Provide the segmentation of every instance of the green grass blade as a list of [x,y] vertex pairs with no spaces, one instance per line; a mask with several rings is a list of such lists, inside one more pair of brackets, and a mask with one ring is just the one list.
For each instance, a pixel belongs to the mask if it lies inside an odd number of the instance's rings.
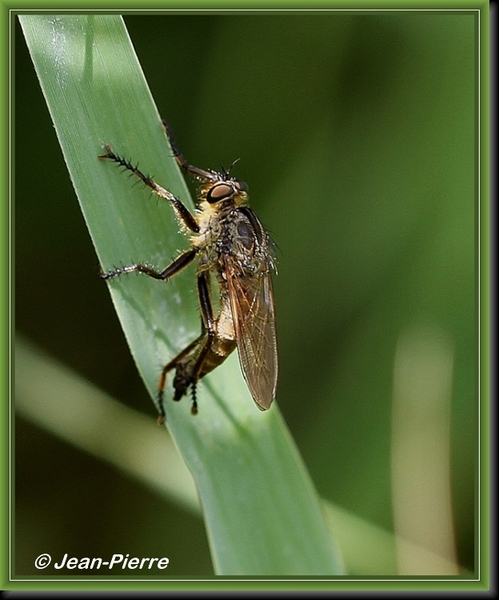
[[[187,196],[185,184],[168,148],[157,111],[120,16],[38,16],[24,15],[19,18],[82,210],[103,269],[140,260],[163,267],[188,243],[180,234],[172,210],[121,174],[114,164],[97,160],[105,142],[111,144],[115,151],[139,162],[142,169],[184,200]],[[188,400],[174,405],[166,393],[169,430],[195,479],[203,508],[216,572],[225,575],[332,575],[341,573],[341,563],[321,513],[318,498],[276,405],[265,414],[256,408],[244,383],[235,354],[201,384],[198,391],[200,414],[192,418]],[[139,276],[124,277],[110,283],[111,294],[137,366],[153,399],[160,367],[198,334],[199,320],[192,273],[190,269],[167,284]]]

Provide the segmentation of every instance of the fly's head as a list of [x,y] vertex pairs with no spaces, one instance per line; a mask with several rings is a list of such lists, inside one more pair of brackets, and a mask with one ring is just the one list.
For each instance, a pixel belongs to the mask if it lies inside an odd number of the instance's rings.
[[211,178],[203,182],[200,188],[200,200],[205,201],[216,210],[228,206],[238,206],[246,204],[248,200],[248,187],[246,183],[230,176],[230,172],[223,170],[221,173],[217,172],[210,172]]

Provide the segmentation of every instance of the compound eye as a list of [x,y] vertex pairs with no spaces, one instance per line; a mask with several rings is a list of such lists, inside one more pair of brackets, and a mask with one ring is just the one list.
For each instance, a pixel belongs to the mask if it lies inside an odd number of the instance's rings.
[[214,203],[228,198],[234,194],[234,190],[232,186],[224,182],[216,184],[210,188],[206,196],[206,200],[210,203]]
[[248,184],[244,181],[237,181],[237,184],[241,192],[248,192],[249,188]]

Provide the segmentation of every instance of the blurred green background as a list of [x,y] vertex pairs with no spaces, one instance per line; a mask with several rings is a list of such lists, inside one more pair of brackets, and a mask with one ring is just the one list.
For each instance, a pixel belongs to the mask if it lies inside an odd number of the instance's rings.
[[[387,530],[393,530],[390,472],[393,365],[398,340],[406,329],[422,327],[448,339],[454,356],[451,410],[451,487],[459,564],[473,571],[477,397],[476,333],[476,272],[477,88],[476,17],[470,14],[402,13],[369,15],[332,13],[283,15],[127,15],[125,21],[160,112],[169,121],[184,155],[195,166],[216,168],[241,158],[233,173],[249,183],[251,204],[277,243],[279,273],[275,280],[280,356],[278,402],[321,496]],[[154,420],[153,408],[130,356],[105,284],[97,278],[98,265],[20,29],[15,29],[15,321],[17,330],[100,388]],[[18,573],[33,574],[32,558],[49,547],[53,553],[96,556],[129,550],[138,556],[163,556],[166,531],[175,548],[168,575],[208,575],[213,572],[202,521],[162,498],[95,459],[50,436],[26,420],[16,420],[16,540]],[[124,263],[148,258],[124,256]]]

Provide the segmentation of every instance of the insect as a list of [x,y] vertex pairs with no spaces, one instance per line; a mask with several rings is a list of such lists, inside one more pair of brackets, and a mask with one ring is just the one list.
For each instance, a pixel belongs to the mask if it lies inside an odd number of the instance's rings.
[[[247,184],[230,176],[230,169],[220,171],[204,170],[188,164],[178,149],[167,124],[162,122],[178,165],[200,182],[197,209],[193,214],[179,198],[159,185],[127,160],[116,154],[109,145],[104,146],[106,151],[100,158],[113,161],[140,179],[153,193],[170,202],[180,223],[190,236],[191,247],[182,253],[167,266],[159,270],[146,264],[134,264],[100,273],[101,278],[110,279],[127,273],[138,272],[159,280],[167,281],[197,259],[197,288],[201,317],[201,334],[161,369],[158,385],[158,401],[159,421],[163,422],[166,416],[163,399],[167,375],[170,371],[175,370],[173,382],[174,400],[178,401],[190,391],[192,399],[191,414],[197,414],[197,385],[199,380],[222,363],[237,347],[241,369],[255,403],[262,410],[267,410],[275,397],[278,377],[278,361],[274,301],[271,273],[275,266],[271,239],[255,214],[247,205]],[[213,293],[217,293],[216,312],[212,300]]]

